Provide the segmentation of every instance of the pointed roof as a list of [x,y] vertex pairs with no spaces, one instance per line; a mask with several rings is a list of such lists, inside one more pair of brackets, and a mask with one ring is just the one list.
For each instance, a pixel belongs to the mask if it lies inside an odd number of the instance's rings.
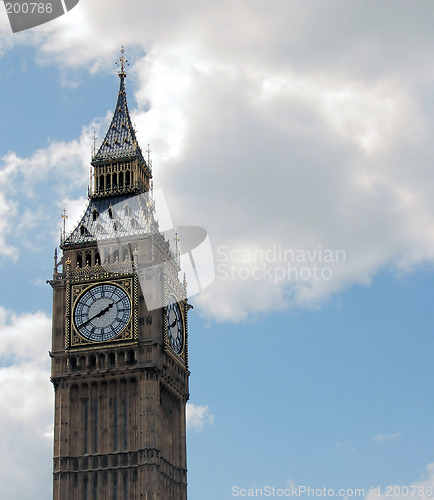
[[130,238],[147,234],[160,235],[158,224],[153,215],[155,209],[153,200],[147,192],[136,196],[125,195],[109,198],[90,200],[85,212],[75,229],[62,242],[61,248],[86,245],[95,242],[103,242],[107,240]]
[[120,85],[117,102],[113,117],[110,126],[102,143],[97,153],[92,160],[92,165],[112,160],[138,157],[144,161],[140,147],[139,147],[129,113],[125,87],[125,82],[126,74],[123,69],[119,74],[120,80]]

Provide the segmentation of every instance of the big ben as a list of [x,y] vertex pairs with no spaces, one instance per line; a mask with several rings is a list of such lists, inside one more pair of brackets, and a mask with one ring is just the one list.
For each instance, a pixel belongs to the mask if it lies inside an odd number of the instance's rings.
[[149,158],[145,158],[138,143],[128,110],[125,86],[125,61],[122,49],[119,74],[120,84],[115,111],[105,138],[91,159],[92,177],[86,211],[70,235],[64,235],[61,242],[62,258],[56,256],[52,284],[53,292],[52,364],[51,377],[55,392],[53,479],[53,500],[185,500],[187,495],[186,442],[186,403],[188,399],[188,348],[186,282],[179,280],[179,258],[161,232],[155,219],[151,185],[152,173]]

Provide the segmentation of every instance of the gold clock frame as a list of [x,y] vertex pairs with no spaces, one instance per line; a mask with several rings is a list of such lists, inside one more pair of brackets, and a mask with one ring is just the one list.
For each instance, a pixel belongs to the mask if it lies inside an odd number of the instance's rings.
[[[137,283],[137,276],[133,275],[120,278],[110,277],[106,279],[97,280],[90,282],[73,283],[69,285],[67,292],[68,296],[66,307],[66,324],[65,347],[67,350],[94,349],[105,348],[109,345],[113,345],[117,346],[128,345],[138,341],[138,332]],[[87,339],[81,335],[75,326],[73,317],[76,305],[81,297],[90,289],[101,284],[110,284],[121,288],[127,295],[131,304],[131,314],[128,322],[125,328],[115,337],[106,341],[94,341]]]

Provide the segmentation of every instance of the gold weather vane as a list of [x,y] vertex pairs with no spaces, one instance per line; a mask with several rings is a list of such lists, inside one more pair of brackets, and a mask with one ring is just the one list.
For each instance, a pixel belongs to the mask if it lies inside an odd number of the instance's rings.
[[117,61],[116,62],[116,66],[120,66],[120,70],[117,74],[121,77],[125,77],[127,76],[125,70],[126,68],[129,64],[128,60],[124,57],[124,46],[122,45],[120,50],[121,54],[121,55]]

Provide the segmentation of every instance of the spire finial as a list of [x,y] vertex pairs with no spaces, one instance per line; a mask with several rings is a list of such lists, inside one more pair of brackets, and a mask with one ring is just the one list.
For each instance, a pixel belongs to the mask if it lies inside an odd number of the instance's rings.
[[97,135],[96,137],[96,132],[94,129],[92,139],[93,143],[92,148],[92,160],[96,154],[96,143]]
[[120,66],[120,70],[118,73],[119,76],[122,80],[122,78],[126,78],[126,70],[125,72],[126,66],[127,66],[129,65],[128,60],[124,57],[124,53],[125,51],[123,44],[120,51],[121,55],[117,61],[116,62],[116,66]]
[[64,209],[62,215],[61,213],[61,217],[63,220],[63,230],[62,241],[64,242],[66,238],[66,219],[68,219],[68,215],[67,214],[66,209]]
[[177,232],[176,230],[174,239],[176,248],[175,253],[176,251],[176,256],[178,259],[179,255],[179,248],[178,244],[180,240],[178,236],[178,230]]

